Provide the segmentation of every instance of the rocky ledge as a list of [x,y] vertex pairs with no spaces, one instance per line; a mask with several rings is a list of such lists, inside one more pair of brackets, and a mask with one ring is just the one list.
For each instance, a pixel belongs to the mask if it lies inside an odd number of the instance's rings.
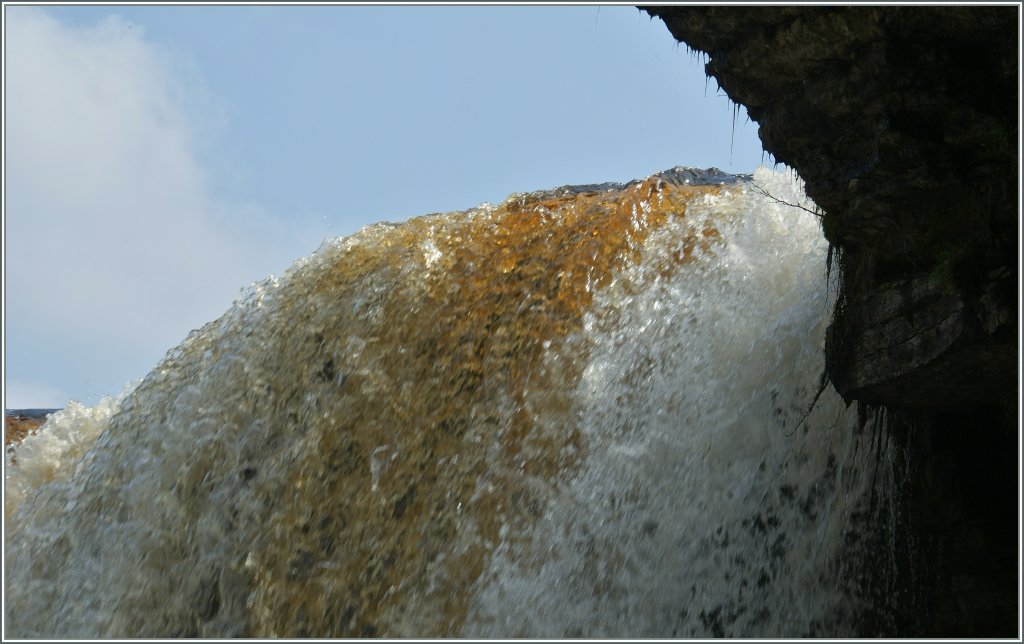
[[802,175],[809,195],[825,211],[824,228],[843,276],[842,293],[830,334],[827,357],[831,381],[845,398],[920,413],[1009,403],[1016,398],[1018,355],[1018,11],[1016,6],[746,7],[659,6],[642,8],[663,20],[676,39],[708,55],[707,72],[757,122],[764,149]]
[[38,429],[56,409],[18,409],[18,410],[5,410],[5,446],[17,445],[28,435]]

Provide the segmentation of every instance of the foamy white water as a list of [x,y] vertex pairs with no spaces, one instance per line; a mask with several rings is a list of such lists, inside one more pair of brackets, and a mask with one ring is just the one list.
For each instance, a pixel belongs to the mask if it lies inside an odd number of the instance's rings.
[[7,462],[5,485],[5,519],[9,519],[25,498],[45,484],[55,485],[69,477],[76,467],[82,467],[82,458],[119,408],[121,402],[131,391],[134,385],[129,385],[117,396],[104,398],[93,407],[87,407],[73,400],[66,407],[50,415],[46,423],[45,431],[29,434],[17,447],[18,458],[15,462],[9,452],[6,456]]
[[[854,633],[862,593],[843,578],[873,485],[885,485],[855,416],[829,387],[805,417],[820,388],[825,327],[832,308],[825,273],[826,244],[813,214],[771,200],[741,181],[706,173],[675,171],[632,184],[512,196],[504,204],[366,228],[350,238],[331,240],[282,276],[256,285],[222,318],[193,333],[124,400],[58,414],[18,450],[7,477],[7,635],[16,637],[335,636],[678,637],[708,635],[770,637]],[[812,208],[793,174],[760,169],[752,181],[779,199]]]
[[[839,564],[852,510],[865,498],[870,481],[857,459],[857,417],[830,388],[799,427],[818,390],[824,366],[824,332],[832,306],[823,268],[827,245],[813,216],[746,190],[706,199],[649,237],[643,249],[644,261],[619,275],[613,285],[598,294],[586,328],[595,346],[575,396],[580,403],[581,425],[592,449],[566,491],[553,499],[541,522],[526,531],[535,546],[528,556],[499,549],[476,600],[468,634],[482,636],[560,634],[593,637],[795,636],[829,624],[850,629],[850,598],[843,591]],[[693,271],[662,279],[658,271],[693,226],[716,225],[725,241]],[[813,208],[791,175],[760,170],[753,181],[780,200]]]

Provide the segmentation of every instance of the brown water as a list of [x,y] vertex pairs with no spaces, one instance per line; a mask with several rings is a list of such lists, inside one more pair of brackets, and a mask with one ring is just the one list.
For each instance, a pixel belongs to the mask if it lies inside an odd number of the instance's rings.
[[[510,196],[503,204],[368,227],[350,238],[331,240],[280,277],[257,284],[225,315],[189,336],[132,393],[91,410],[73,407],[59,413],[7,463],[7,635],[72,637],[385,636],[665,637],[702,635],[795,636],[823,626],[841,635],[851,628],[858,590],[843,586],[842,557],[870,484],[859,465],[857,421],[831,391],[798,426],[817,389],[828,304],[822,235],[813,216],[760,197],[746,182],[717,174],[675,171],[623,186],[605,185]],[[790,203],[805,199],[792,176],[761,171],[753,179]]]

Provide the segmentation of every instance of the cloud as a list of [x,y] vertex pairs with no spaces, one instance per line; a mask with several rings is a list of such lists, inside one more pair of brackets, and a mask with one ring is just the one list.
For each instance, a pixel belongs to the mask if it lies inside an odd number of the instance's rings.
[[[69,27],[34,7],[7,7],[6,12],[6,271],[8,344],[26,341],[28,335],[72,342],[94,353],[106,346],[139,353],[144,370],[193,329],[223,313],[242,287],[286,266],[304,231],[296,231],[256,206],[222,203],[213,198],[197,151],[207,124],[197,122],[185,102],[189,90],[175,74],[168,54],[146,40],[142,29],[113,16],[89,27]],[[123,382],[145,373],[127,373],[120,377]],[[30,355],[31,348],[21,346],[18,355]],[[20,365],[8,363],[8,370],[16,372]],[[297,254],[310,253],[313,243]]]

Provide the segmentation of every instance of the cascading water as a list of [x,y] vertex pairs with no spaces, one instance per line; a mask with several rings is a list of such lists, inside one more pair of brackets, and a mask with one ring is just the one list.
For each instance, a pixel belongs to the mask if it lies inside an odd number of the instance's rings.
[[858,633],[857,618],[870,596],[846,575],[872,491],[886,481],[857,417],[829,387],[822,392],[824,330],[832,309],[824,266],[825,242],[814,216],[780,201],[811,207],[794,175],[760,169],[752,178],[678,168],[626,186],[611,183],[512,196],[500,205],[367,227],[350,238],[330,240],[283,275],[255,285],[223,316],[187,337],[137,388],[95,410],[73,409],[57,414],[6,462],[6,635],[11,637],[326,636],[679,637],[701,635],[787,636]]

